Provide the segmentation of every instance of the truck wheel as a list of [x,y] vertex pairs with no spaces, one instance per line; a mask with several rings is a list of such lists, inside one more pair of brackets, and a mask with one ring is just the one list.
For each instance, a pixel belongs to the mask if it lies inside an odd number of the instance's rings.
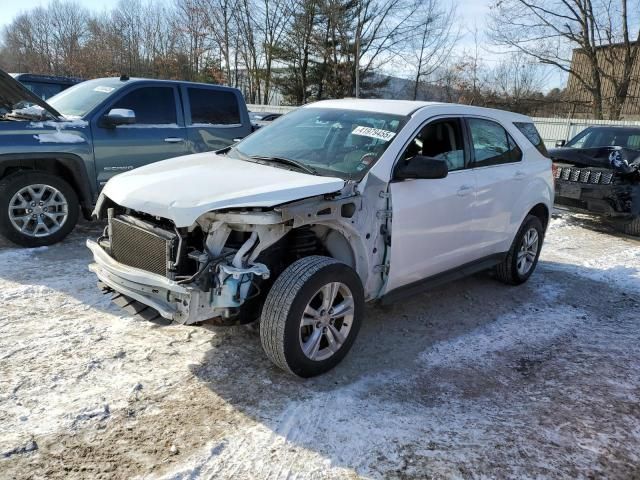
[[79,213],[79,207],[77,195],[68,183],[59,177],[43,172],[21,171],[0,180],[0,234],[16,244],[26,247],[34,247],[54,244],[60,241],[69,234],[76,224]]
[[360,327],[364,306],[364,296],[362,284],[356,272],[348,266],[329,257],[312,256],[300,259],[293,263],[277,278],[267,296],[261,315],[260,335],[263,348],[271,361],[284,370],[304,378],[321,374],[331,369],[341,361],[351,348]]
[[536,268],[544,237],[544,230],[541,222],[536,216],[528,215],[520,228],[506,257],[496,268],[497,278],[504,283],[512,285],[518,285],[527,281]]

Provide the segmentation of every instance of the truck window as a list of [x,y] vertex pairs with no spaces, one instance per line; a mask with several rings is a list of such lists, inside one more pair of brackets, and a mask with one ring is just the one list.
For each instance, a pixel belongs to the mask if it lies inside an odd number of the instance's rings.
[[66,88],[60,84],[37,82],[29,81],[27,82],[22,82],[25,87],[27,88],[40,98],[45,100],[59,93]]
[[235,95],[230,92],[212,89],[188,87],[188,91],[191,113],[191,124],[237,125],[241,123],[238,102]]
[[134,111],[136,116],[136,124],[177,124],[177,118],[175,98],[173,87],[141,87],[130,92],[114,104],[111,108],[116,108],[129,109]]

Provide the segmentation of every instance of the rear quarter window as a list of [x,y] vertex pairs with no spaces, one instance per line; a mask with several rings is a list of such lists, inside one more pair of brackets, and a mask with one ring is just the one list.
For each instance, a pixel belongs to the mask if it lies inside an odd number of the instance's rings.
[[543,140],[534,124],[533,123],[519,122],[514,122],[514,124],[518,129],[527,139],[540,153],[546,157],[549,157],[549,154],[547,150]]
[[191,113],[191,118],[192,124],[233,125],[241,124],[239,107],[236,95],[230,92],[212,89],[199,88],[189,87],[188,91]]

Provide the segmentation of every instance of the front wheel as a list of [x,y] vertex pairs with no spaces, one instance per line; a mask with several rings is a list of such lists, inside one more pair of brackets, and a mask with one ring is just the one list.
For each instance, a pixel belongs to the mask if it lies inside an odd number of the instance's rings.
[[329,257],[313,256],[300,259],[288,267],[277,279],[268,294],[262,312],[260,326],[260,335],[263,348],[271,361],[284,370],[304,378],[321,374],[331,369],[341,361],[351,348],[360,327],[364,306],[364,296],[362,284],[356,272],[348,266]]
[[497,266],[496,271],[497,278],[504,283],[512,285],[518,285],[527,281],[534,271],[537,265],[544,237],[544,229],[539,218],[529,214],[525,219],[519,230],[505,259]]
[[0,234],[16,244],[26,247],[34,247],[54,244],[60,241],[69,234],[77,222],[79,213],[79,207],[77,195],[68,183],[59,177],[44,172],[22,171],[0,180]]

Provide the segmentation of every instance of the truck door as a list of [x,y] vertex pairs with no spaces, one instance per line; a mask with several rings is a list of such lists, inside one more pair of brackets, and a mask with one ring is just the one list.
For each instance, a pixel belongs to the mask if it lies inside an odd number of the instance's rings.
[[[176,86],[169,84],[154,86],[145,85],[129,89],[104,108],[92,121],[93,141],[98,185],[99,189],[112,177],[116,174],[158,161],[182,155],[187,153],[186,133],[182,114],[178,107],[178,94]],[[135,123],[128,125],[108,126],[101,120],[111,109],[133,109],[136,119]]]
[[428,121],[406,148],[399,161],[405,161],[419,155],[446,160],[449,170],[447,177],[440,179],[414,179],[390,182],[392,210],[391,230],[392,234],[389,275],[386,289],[387,293],[397,288],[420,281],[426,278],[473,261],[477,256],[472,226],[476,204],[476,181],[474,171],[469,168],[470,154],[462,120],[456,117],[445,117]]
[[234,89],[229,89],[221,87],[205,87],[189,85],[182,85],[182,97],[184,102],[187,133],[191,147],[194,152],[215,151],[226,147],[251,133],[251,126],[246,107],[240,93]]

